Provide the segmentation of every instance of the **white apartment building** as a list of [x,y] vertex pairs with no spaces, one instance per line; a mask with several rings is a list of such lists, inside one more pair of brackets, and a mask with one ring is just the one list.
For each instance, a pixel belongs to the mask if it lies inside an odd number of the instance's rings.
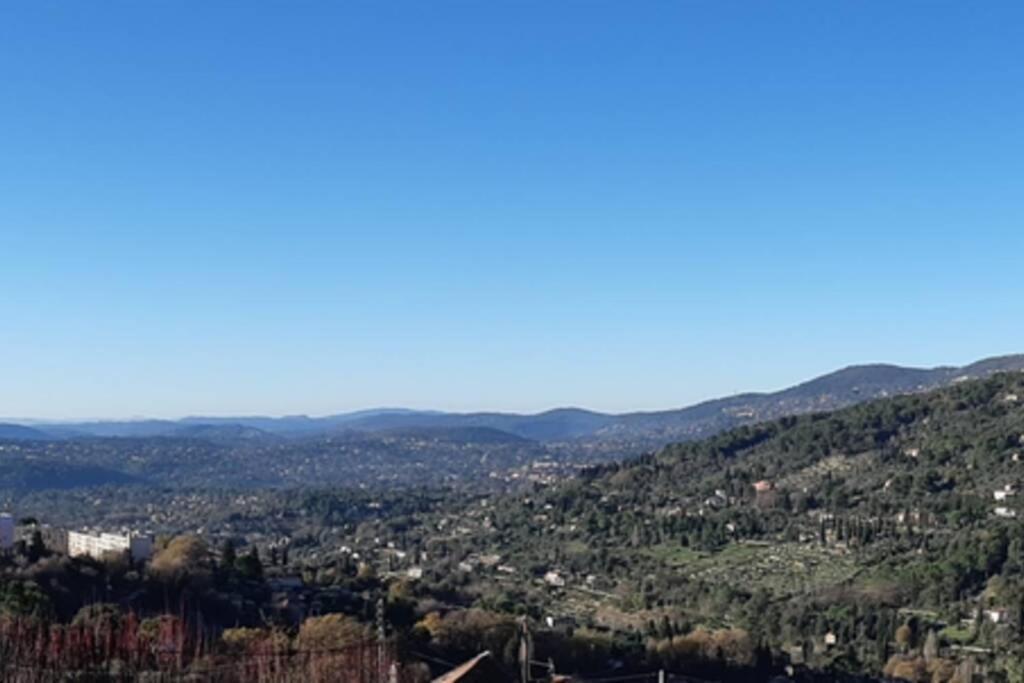
[[133,533],[121,534],[103,533],[95,534],[71,531],[68,534],[68,554],[73,557],[80,556],[90,556],[97,559],[101,558],[107,553],[122,553],[127,551],[133,561],[144,561],[150,559],[153,553],[153,540],[151,536]]
[[8,514],[0,514],[0,549],[6,550],[13,547],[15,540],[15,521],[12,515]]

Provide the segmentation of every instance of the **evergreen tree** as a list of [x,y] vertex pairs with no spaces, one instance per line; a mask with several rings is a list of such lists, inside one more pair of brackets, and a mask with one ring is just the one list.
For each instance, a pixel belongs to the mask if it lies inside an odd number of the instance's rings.
[[235,564],[240,574],[246,579],[255,580],[262,578],[263,572],[262,562],[259,557],[258,550],[254,545],[247,554],[237,559]]
[[226,571],[229,572],[234,570],[237,558],[234,540],[228,539],[223,542],[221,553],[221,568]]
[[40,530],[34,530],[31,535],[29,544],[26,551],[28,559],[31,563],[36,562],[46,554],[46,548]]

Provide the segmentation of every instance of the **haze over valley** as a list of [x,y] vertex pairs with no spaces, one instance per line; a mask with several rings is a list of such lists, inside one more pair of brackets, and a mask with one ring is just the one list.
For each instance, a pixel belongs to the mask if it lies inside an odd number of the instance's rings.
[[345,485],[371,486],[458,485],[506,487],[572,475],[581,467],[638,456],[674,442],[702,439],[729,429],[789,415],[831,411],[873,399],[925,391],[1002,372],[1024,370],[1024,354],[985,359],[963,367],[922,369],[883,365],[852,366],[771,394],[742,394],[675,410],[614,415],[567,407],[533,415],[493,413],[456,414],[395,409],[370,410],[326,417],[239,417],[68,423],[0,424],[5,457],[0,463],[0,485],[9,490],[67,489],[108,484],[130,484],[161,487],[218,487],[229,488]]

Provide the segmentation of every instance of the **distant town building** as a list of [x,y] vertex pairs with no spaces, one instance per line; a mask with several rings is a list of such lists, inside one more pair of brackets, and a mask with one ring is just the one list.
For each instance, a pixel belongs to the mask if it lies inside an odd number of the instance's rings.
[[992,609],[984,611],[984,617],[991,622],[997,624],[1006,622],[1008,617],[1008,612],[1003,609]]
[[726,507],[728,504],[728,500],[724,497],[716,495],[711,496],[704,500],[704,506],[713,510],[719,510]]
[[13,516],[9,514],[2,514],[0,517],[0,549],[6,550],[13,547],[15,540],[15,522]]
[[557,571],[548,571],[544,576],[544,582],[553,587],[563,587],[567,584],[565,580]]
[[561,632],[561,633],[568,634],[572,632],[577,626],[575,619],[568,616],[556,616],[550,615],[545,617],[545,623],[549,629]]
[[122,553],[127,552],[133,561],[144,561],[150,559],[153,553],[153,540],[151,536],[133,533],[121,534],[103,533],[95,534],[71,531],[68,535],[68,554],[73,557],[80,556],[88,556],[98,559],[109,553]]
[[767,492],[772,490],[773,486],[772,482],[765,480],[761,480],[754,483],[753,486],[754,490],[758,493],[762,493]]
[[996,490],[993,493],[994,499],[997,501],[1004,501],[1009,498],[1014,497],[1016,492],[1013,489],[1011,485],[1007,485],[1004,489]]

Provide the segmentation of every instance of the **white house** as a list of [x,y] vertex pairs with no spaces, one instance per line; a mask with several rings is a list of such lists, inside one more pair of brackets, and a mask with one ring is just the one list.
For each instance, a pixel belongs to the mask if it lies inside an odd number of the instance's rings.
[[557,571],[548,571],[544,576],[544,581],[549,585],[555,587],[563,587],[567,584],[565,580]]
[[1002,609],[992,609],[984,611],[984,617],[993,623],[997,624],[1005,622],[1007,619],[1007,611]]
[[121,534],[102,533],[96,534],[71,531],[68,535],[68,554],[73,557],[80,556],[90,556],[100,560],[106,553],[121,553],[128,552],[133,561],[144,561],[150,559],[153,554],[153,537],[146,535],[133,533]]
[[994,509],[994,514],[999,517],[1004,518],[1015,518],[1017,515],[1017,511],[1003,506],[999,506]]

